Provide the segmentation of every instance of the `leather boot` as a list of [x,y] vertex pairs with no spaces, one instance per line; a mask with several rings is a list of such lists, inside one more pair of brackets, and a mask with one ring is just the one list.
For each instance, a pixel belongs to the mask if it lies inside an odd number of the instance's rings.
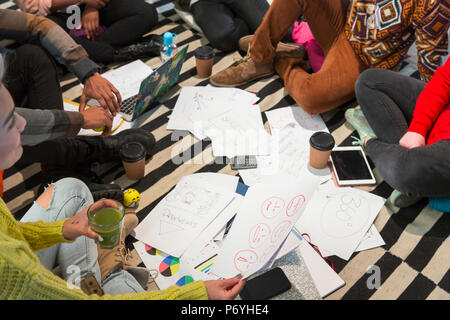
[[162,48],[163,48],[163,43],[162,36],[156,35],[152,35],[152,37],[144,42],[140,42],[123,47],[115,50],[114,53],[114,60],[117,62],[126,61],[130,61],[142,58],[146,58],[155,56],[159,56]]
[[103,249],[98,246],[98,262],[100,267],[101,275],[101,279],[102,283],[108,276],[116,271],[130,267],[132,267],[127,263],[131,258],[130,253],[125,246],[125,240],[127,236],[131,233],[138,224],[138,220],[137,216],[133,213],[125,214],[123,227],[119,245],[118,245],[112,249]]
[[272,61],[271,63],[266,64],[255,62],[248,53],[245,57],[238,61],[236,65],[230,67],[210,77],[210,81],[214,86],[223,87],[237,87],[248,83],[254,80],[260,79],[266,77],[271,76],[275,73]]

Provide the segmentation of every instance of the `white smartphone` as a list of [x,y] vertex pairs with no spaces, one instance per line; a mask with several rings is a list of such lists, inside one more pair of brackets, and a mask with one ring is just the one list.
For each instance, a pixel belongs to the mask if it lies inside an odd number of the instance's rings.
[[347,147],[335,147],[331,153],[331,161],[338,185],[370,185],[377,184],[364,152],[360,146],[349,146]]

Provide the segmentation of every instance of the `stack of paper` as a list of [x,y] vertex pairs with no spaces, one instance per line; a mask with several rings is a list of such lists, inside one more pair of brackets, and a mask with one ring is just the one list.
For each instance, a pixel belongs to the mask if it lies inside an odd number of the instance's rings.
[[349,260],[352,254],[356,251],[364,250],[380,246],[385,244],[383,240],[376,229],[373,225],[374,221],[385,202],[385,199],[370,193],[353,188],[338,188],[327,186],[317,190],[305,211],[297,222],[295,228],[302,234],[307,234],[313,244],[317,246],[323,256],[335,255],[345,260]]
[[[220,247],[214,239],[222,240],[225,235],[224,228],[231,219],[235,216],[242,197],[235,192],[239,177],[214,173],[198,173],[183,178],[179,183],[138,226],[132,235],[140,241],[134,243],[136,250],[147,268],[156,270],[160,273],[155,280],[158,286],[162,291],[172,285],[177,285],[181,286],[192,281],[218,279],[218,277],[211,273],[211,268],[214,263]],[[213,190],[217,194],[213,197],[217,203],[211,206],[207,205],[211,198],[208,190]],[[172,210],[169,221],[167,214],[159,214],[166,209]],[[206,213],[198,217],[192,215],[195,210]],[[173,224],[171,228],[166,228],[165,223]],[[201,210],[208,207],[209,214]],[[183,230],[179,230],[187,225],[190,227]],[[199,224],[194,229],[194,223]]]
[[213,153],[215,157],[224,156],[231,157],[239,155],[268,155],[270,135],[265,131],[259,106],[254,103],[259,99],[255,94],[242,90],[234,88],[192,87],[183,87],[181,91],[174,109],[169,118],[167,130],[183,130],[191,132],[199,139],[211,138]]

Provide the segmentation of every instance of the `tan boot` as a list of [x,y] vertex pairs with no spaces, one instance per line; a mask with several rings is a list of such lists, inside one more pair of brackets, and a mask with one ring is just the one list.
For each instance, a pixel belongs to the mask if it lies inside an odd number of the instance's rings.
[[238,61],[237,65],[228,68],[218,73],[210,78],[210,81],[213,85],[221,87],[235,87],[243,85],[254,80],[266,77],[271,76],[275,73],[272,62],[268,64],[264,64],[256,62],[252,60],[248,53],[247,56],[242,59]]
[[103,282],[107,276],[115,271],[129,267],[127,261],[131,259],[129,252],[125,249],[125,240],[127,236],[131,233],[138,224],[138,219],[136,215],[132,213],[125,214],[123,227],[119,245],[118,245],[112,249],[103,249],[98,246],[98,262],[100,267],[101,275],[101,281]]
[[[294,43],[283,43],[281,42],[277,44],[276,52],[290,51],[295,50],[301,50],[303,53],[303,57],[302,55],[303,59],[306,53],[304,47]],[[239,46],[240,50],[247,52],[254,38],[254,35],[243,36],[239,41]]]

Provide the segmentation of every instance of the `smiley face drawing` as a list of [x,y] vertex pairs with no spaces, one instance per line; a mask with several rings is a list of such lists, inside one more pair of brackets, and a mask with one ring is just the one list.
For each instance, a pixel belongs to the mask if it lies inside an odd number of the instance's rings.
[[265,242],[270,236],[271,231],[269,226],[267,224],[263,223],[259,223],[255,225],[250,229],[249,237],[248,242],[249,240],[249,246],[254,249],[258,248],[264,244]]
[[237,271],[241,273],[245,273],[250,267],[258,261],[258,255],[252,250],[239,250],[235,255],[234,260],[234,264]]
[[291,217],[298,213],[299,211],[302,207],[306,200],[304,196],[303,195],[299,195],[290,200],[286,208],[286,215],[289,217]]
[[344,238],[349,237],[359,232],[362,228],[366,226],[370,211],[370,207],[368,201],[365,199],[357,196],[342,194],[344,195],[327,196],[327,202],[323,210],[320,221],[323,232],[329,236],[335,238]]
[[270,219],[274,218],[275,217],[283,210],[285,203],[283,199],[279,197],[273,196],[266,200],[265,200],[261,206],[261,213],[265,218]]

